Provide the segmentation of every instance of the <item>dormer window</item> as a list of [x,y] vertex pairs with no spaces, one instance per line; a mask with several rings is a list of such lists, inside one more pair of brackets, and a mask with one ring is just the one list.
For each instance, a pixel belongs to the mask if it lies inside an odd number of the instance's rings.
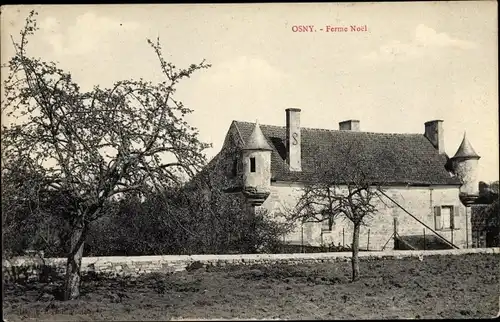
[[255,171],[256,173],[256,162],[255,157],[251,157],[250,160],[250,172],[254,173]]

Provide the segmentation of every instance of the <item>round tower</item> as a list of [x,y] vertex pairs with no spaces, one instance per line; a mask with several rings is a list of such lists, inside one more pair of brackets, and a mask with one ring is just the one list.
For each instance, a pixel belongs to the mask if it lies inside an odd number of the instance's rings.
[[243,175],[243,187],[242,191],[249,204],[253,206],[260,206],[266,200],[270,193],[271,183],[271,153],[272,149],[262,132],[257,121],[253,130],[242,151]]
[[474,202],[479,197],[479,184],[477,176],[478,164],[480,157],[474,150],[466,137],[465,132],[463,139],[456,153],[451,159],[453,170],[462,183],[460,190],[460,198],[463,204],[467,206]]

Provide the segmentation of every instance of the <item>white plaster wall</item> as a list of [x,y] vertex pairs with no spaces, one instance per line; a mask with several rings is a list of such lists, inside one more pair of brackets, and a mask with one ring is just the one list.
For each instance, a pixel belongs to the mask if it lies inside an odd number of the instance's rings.
[[[256,188],[260,191],[265,192],[269,191],[271,178],[271,171],[270,167],[271,161],[271,151],[251,151],[243,150],[243,157],[242,161],[243,165],[243,180],[245,187],[252,187]],[[255,158],[255,172],[250,172],[250,158]]]
[[455,171],[457,175],[463,183],[460,189],[460,192],[470,195],[475,195],[479,194],[479,182],[477,176],[477,169],[478,159],[471,159],[469,160],[462,160],[455,162],[454,167]]
[[[414,216],[431,228],[435,230],[434,213],[434,206],[456,206],[459,211],[455,216],[455,230],[441,230],[437,232],[460,248],[467,248],[467,241],[471,246],[471,227],[470,214],[459,200],[459,186],[442,186],[440,187],[391,187],[385,189],[385,193],[403,207]],[[376,203],[380,212],[367,221],[369,225],[361,228],[360,245],[361,249],[381,250],[387,242],[387,249],[392,249],[394,244],[391,239],[394,229],[394,217],[398,222],[398,234],[403,235],[422,235],[425,229],[426,235],[434,234],[389,200],[385,199]],[[297,224],[296,230],[285,237],[285,241],[300,245],[303,235],[304,245],[317,245],[333,243],[350,245],[352,241],[352,224],[346,219],[337,219],[331,232],[321,233],[321,223],[307,223],[303,225],[303,234],[301,225]],[[271,215],[293,208],[302,193],[302,185],[294,183],[273,183],[271,187],[271,194],[262,206],[270,211]]]

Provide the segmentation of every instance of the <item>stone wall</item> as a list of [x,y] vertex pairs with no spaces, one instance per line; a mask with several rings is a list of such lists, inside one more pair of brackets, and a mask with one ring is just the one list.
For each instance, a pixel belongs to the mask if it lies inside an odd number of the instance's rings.
[[[113,257],[84,257],[82,261],[82,273],[93,272],[99,274],[108,274],[114,276],[136,276],[149,273],[170,273],[188,270],[192,268],[198,268],[210,266],[248,265],[259,264],[267,265],[282,264],[287,264],[291,265],[305,263],[350,261],[351,252],[337,252],[335,253],[273,254],[211,255],[193,255],[177,256],[173,255],[159,256]],[[21,257],[3,261],[3,268],[4,280],[35,279],[42,278],[43,272],[50,268],[50,271],[60,276],[65,273],[65,258]],[[500,254],[500,248],[478,248],[474,249],[462,249],[427,251],[394,251],[372,252],[359,252],[360,260],[393,259],[398,259],[410,257],[416,257],[421,258],[426,256],[445,255],[459,255],[473,253]]]

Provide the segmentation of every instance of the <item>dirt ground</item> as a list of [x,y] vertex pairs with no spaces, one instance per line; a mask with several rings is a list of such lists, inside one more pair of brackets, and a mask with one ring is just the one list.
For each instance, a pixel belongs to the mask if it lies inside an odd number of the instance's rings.
[[82,286],[82,296],[79,300],[64,302],[58,301],[56,286],[36,283],[25,285],[4,284],[4,317],[7,321],[22,320],[134,320],[205,319],[359,319],[422,318],[490,318],[498,315],[500,302],[499,280],[500,270],[500,255],[469,254],[471,255],[425,257],[421,262],[417,259],[383,260],[361,261],[361,279],[353,283],[349,282],[350,262],[303,265],[294,266],[276,265],[271,267],[255,266],[202,269],[168,275],[152,274],[138,278],[99,278],[87,279]]

